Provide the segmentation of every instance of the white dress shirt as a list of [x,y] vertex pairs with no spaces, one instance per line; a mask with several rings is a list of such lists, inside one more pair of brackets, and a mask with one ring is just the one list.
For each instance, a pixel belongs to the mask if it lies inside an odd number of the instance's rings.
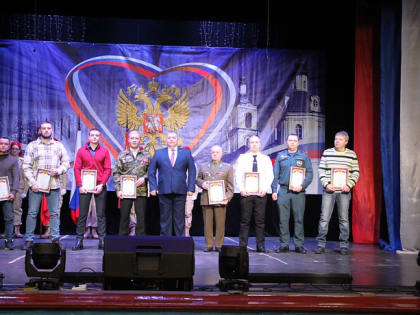
[[170,162],[171,160],[172,152],[173,150],[175,154],[174,157],[174,164],[175,164],[177,157],[177,152],[178,147],[176,147],[172,149],[168,147],[168,155]]
[[274,176],[272,164],[271,160],[268,156],[261,153],[247,152],[249,153],[241,154],[239,157],[236,164],[235,178],[237,186],[239,192],[245,190],[244,183],[244,172],[252,172],[253,164],[253,155],[257,155],[256,160],[257,160],[260,186],[260,190],[267,193],[271,193],[271,186]]

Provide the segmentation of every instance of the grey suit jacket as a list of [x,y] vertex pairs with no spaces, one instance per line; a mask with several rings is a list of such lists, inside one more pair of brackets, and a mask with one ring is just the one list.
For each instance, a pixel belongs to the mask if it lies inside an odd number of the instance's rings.
[[[203,183],[207,181],[218,180],[224,180],[225,184],[225,195],[226,199],[230,200],[233,196],[234,190],[234,186],[233,167],[229,163],[221,162],[217,168],[212,170],[211,163],[212,162],[208,162],[201,165],[199,171],[196,182],[197,186],[203,188]],[[208,200],[208,194],[207,190],[203,189],[203,191],[201,195],[201,205],[209,205]]]

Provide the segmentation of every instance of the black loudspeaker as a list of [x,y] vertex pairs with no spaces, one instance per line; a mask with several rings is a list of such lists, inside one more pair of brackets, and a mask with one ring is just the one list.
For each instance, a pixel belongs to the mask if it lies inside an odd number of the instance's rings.
[[188,291],[192,289],[193,283],[193,277],[195,269],[194,246],[193,238],[187,237],[141,236],[112,236],[105,236],[104,245],[103,267],[104,277],[104,288],[112,290],[175,290]]

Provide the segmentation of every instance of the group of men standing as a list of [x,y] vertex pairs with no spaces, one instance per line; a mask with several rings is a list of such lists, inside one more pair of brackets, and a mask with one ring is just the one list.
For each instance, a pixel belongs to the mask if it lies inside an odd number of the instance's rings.
[[[119,154],[112,171],[109,151],[99,143],[101,132],[93,128],[89,133],[89,140],[76,154],[74,174],[80,195],[80,211],[76,231],[76,242],[72,250],[83,250],[83,241],[91,198],[95,199],[98,222],[98,249],[103,249],[106,230],[105,208],[106,200],[106,183],[113,174],[115,190],[120,202],[120,214],[119,235],[128,235],[130,211],[134,207],[137,219],[136,235],[146,235],[146,204],[148,194],[158,197],[160,209],[160,234],[164,236],[185,236],[185,208],[187,196],[193,196],[196,185],[203,190],[200,201],[203,208],[205,243],[204,252],[219,251],[224,242],[226,208],[234,193],[234,180],[240,192],[241,216],[239,238],[239,246],[247,248],[251,220],[254,215],[257,252],[265,252],[265,211],[268,193],[272,192],[272,200],[277,201],[280,220],[280,246],[275,252],[288,252],[290,243],[289,222],[291,209],[294,217],[294,251],[305,255],[303,222],[305,206],[305,190],[313,180],[312,166],[308,155],[298,149],[299,140],[297,135],[288,135],[287,149],[279,153],[273,166],[270,157],[260,152],[261,144],[258,136],[249,137],[249,152],[240,155],[234,172],[233,166],[222,161],[222,148],[216,145],[211,148],[209,161],[200,166],[197,174],[191,151],[178,145],[178,135],[170,131],[166,136],[166,147],[156,151],[153,157],[140,146],[140,132],[131,130],[128,139],[129,147]],[[45,195],[50,213],[50,226],[53,243],[59,243],[59,207],[60,191],[59,176],[66,173],[69,166],[69,157],[63,145],[52,137],[52,124],[46,121],[40,124],[40,138],[28,144],[23,161],[22,170],[29,187],[28,194],[29,202],[24,249],[30,249],[33,245],[35,226],[43,193],[37,185],[37,169],[47,169],[51,178],[50,189]],[[319,166],[319,178],[324,188],[317,248],[315,252],[319,254],[325,252],[326,237],[332,212],[337,202],[340,225],[340,254],[347,254],[349,233],[348,210],[351,197],[351,190],[358,180],[359,171],[356,153],[346,148],[349,135],[343,131],[336,134],[333,148],[324,151]],[[9,154],[10,140],[0,136],[0,177],[9,177],[10,194],[1,201],[5,222],[5,248],[13,249],[13,201],[19,188],[19,164],[17,158]],[[349,173],[347,184],[339,191],[331,185],[331,168],[347,168]],[[135,176],[135,197],[125,198],[120,178],[124,175]],[[209,202],[209,185],[214,181],[223,181],[223,200]],[[82,181],[82,170],[96,170],[96,185],[93,191],[85,188]],[[303,181],[295,187],[290,185],[290,171],[293,166],[306,170]],[[251,193],[246,189],[245,174],[258,174],[258,191]],[[213,239],[213,219],[216,223],[216,239]]]

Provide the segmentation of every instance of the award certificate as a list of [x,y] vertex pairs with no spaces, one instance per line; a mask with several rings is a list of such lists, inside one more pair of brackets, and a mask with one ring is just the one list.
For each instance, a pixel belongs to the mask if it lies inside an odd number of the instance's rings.
[[136,197],[136,184],[137,178],[136,176],[126,175],[121,175],[120,178],[121,191],[123,194],[123,198],[130,198],[135,199]]
[[37,172],[36,180],[36,184],[38,187],[40,192],[42,192],[49,193],[50,189],[51,181],[51,176],[48,169],[38,169]]
[[82,187],[87,190],[88,193],[95,193],[96,191],[97,174],[97,170],[83,170],[81,171],[82,183]]
[[348,169],[344,168],[331,168],[331,183],[334,189],[338,190],[342,190],[343,186],[345,186],[347,183],[348,173]]
[[9,194],[10,194],[9,181],[7,176],[5,177],[0,177],[0,201],[8,200]]
[[225,200],[225,187],[224,180],[217,180],[213,181],[208,181],[209,188],[208,189],[208,199],[209,205],[216,204],[220,204],[221,202]]
[[257,172],[245,172],[244,175],[244,181],[245,191],[249,194],[254,194],[254,195],[259,193],[259,173]]
[[290,169],[289,185],[289,189],[292,190],[293,188],[301,186],[305,178],[306,168],[294,167],[292,166]]

